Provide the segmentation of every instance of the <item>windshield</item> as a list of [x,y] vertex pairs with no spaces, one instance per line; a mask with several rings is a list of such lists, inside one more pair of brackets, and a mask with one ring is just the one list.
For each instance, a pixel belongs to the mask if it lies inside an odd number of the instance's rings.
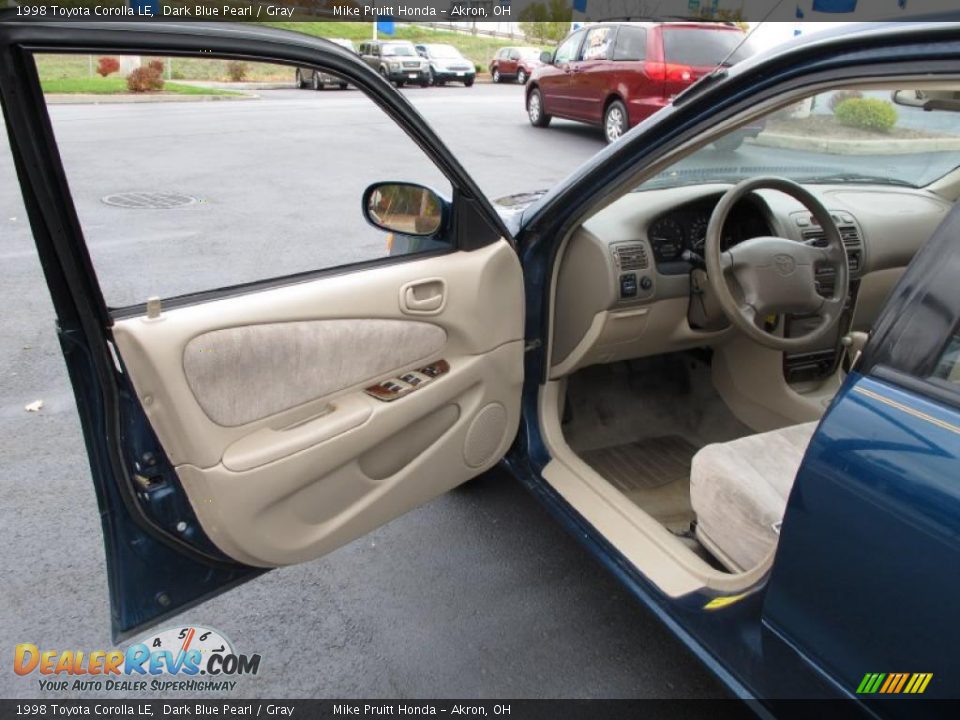
[[730,132],[640,185],[639,190],[714,182],[734,182],[761,175],[779,175],[796,181],[832,184],[873,184],[924,187],[960,166],[960,113],[939,111],[929,112],[919,108],[894,105],[891,101],[892,90],[860,89],[854,88],[818,94]]
[[[664,53],[666,62],[697,67],[715,67],[726,60],[730,64],[734,64],[754,54],[754,50],[750,45],[750,41],[744,42],[745,34],[732,29],[694,28],[672,28],[666,27],[663,32]],[[736,54],[730,55],[736,48]]]
[[383,56],[415,56],[416,54],[412,45],[404,45],[387,45],[383,46]]
[[431,45],[427,47],[428,53],[431,58],[442,59],[459,59],[461,56],[457,49],[449,45]]

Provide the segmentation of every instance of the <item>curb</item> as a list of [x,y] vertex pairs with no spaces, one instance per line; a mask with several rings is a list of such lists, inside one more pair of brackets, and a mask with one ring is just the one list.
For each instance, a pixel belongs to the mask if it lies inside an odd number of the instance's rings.
[[159,95],[141,95],[129,93],[117,94],[66,94],[54,93],[44,95],[47,105],[109,104],[136,104],[169,103],[225,101],[247,100],[260,99],[256,94],[234,95],[179,95],[175,94]]
[[229,82],[198,80],[189,80],[173,81],[174,82],[184,82],[196,87],[238,91],[255,90],[290,89],[296,89],[296,85],[292,79],[288,82],[284,81],[266,82]]
[[775,148],[797,150],[812,150],[827,154],[846,155],[897,155],[929,153],[960,150],[960,137],[862,140],[825,138],[767,132],[760,133],[753,141],[754,144]]

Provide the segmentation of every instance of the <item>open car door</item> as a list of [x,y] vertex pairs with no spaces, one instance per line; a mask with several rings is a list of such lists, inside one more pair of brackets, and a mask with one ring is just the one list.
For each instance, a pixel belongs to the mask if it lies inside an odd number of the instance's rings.
[[[404,98],[349,52],[324,41],[256,27],[179,24],[110,24],[0,21],[0,97],[29,219],[58,319],[57,328],[80,415],[103,523],[115,640],[273,567],[315,559],[491,468],[510,446],[519,424],[523,352],[523,283],[520,265],[509,234],[476,186]],[[57,127],[43,98],[38,69],[40,53],[80,53],[215,58],[283,64],[293,78],[294,67],[315,67],[334,73],[363,92],[371,116],[398,131],[451,189],[428,241],[410,240],[410,253],[262,278],[197,287],[183,293],[115,305],[104,291],[99,254],[128,238],[104,236],[104,223],[88,223],[81,205],[98,176],[71,174],[68,153],[58,145],[71,129]],[[142,246],[144,262],[128,268],[134,290],[153,267],[182,259],[186,278],[192,263],[203,263],[204,232],[191,234],[201,252],[178,259],[181,248],[156,215],[127,216],[126,234],[155,221],[152,243],[169,243],[160,258]],[[237,253],[261,243],[264,266],[283,238],[257,235],[259,215],[251,214],[231,228]],[[359,191],[334,215],[303,214],[315,236],[341,233],[343,216],[362,218]],[[229,170],[256,179],[271,169],[244,163],[241,150]],[[270,223],[298,217],[296,205],[280,205]],[[275,111],[288,117],[304,110],[300,99]],[[385,202],[386,191],[374,191],[362,199],[372,207]],[[185,135],[169,145],[174,155],[190,142]],[[269,105],[261,105],[257,123],[271,122]],[[370,151],[363,161],[376,170],[378,154]],[[308,254],[306,246],[290,246],[288,255]],[[327,182],[323,191],[337,193],[337,182]],[[381,249],[391,237],[377,230]],[[304,202],[299,188],[289,202]],[[384,170],[396,176],[407,165]],[[341,127],[341,140],[355,130]],[[229,126],[215,136],[231,137]]]
[[[956,207],[913,259],[880,316],[860,360],[813,435],[790,496],[763,613],[765,623],[802,656],[825,670],[845,693],[867,700],[896,696],[954,697],[959,664],[954,632],[917,631],[916,624],[898,619],[949,617],[960,589],[960,543],[960,485],[955,474],[960,452],[960,299],[955,288],[960,265],[960,206]],[[891,716],[914,717],[905,706]]]

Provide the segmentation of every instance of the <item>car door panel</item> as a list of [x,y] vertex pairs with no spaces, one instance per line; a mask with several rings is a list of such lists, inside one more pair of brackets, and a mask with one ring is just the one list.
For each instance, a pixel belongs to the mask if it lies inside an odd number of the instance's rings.
[[616,31],[615,27],[599,26],[588,30],[576,62],[572,63],[571,96],[571,111],[577,119],[596,124],[602,121],[605,101],[610,93],[612,79],[610,73],[612,65],[610,58],[613,53]]
[[610,90],[610,61],[603,59],[593,59],[576,62],[572,76],[572,100],[571,104],[572,112],[578,119],[598,125],[602,120],[604,108],[604,102]]
[[[811,442],[791,495],[764,611],[766,622],[820,667],[826,668],[847,692],[854,693],[866,672],[934,672],[935,679],[954,677],[958,668],[951,634],[918,633],[911,623],[886,622],[876,626],[877,618],[949,616],[960,588],[954,574],[941,571],[960,562],[956,541],[960,528],[960,491],[954,474],[960,453],[960,414],[882,381],[852,376]],[[919,592],[932,577],[939,577],[937,591]],[[940,695],[942,682],[932,684],[928,694]]]
[[[0,94],[25,203],[57,315],[58,329],[84,432],[103,528],[115,640],[233,587],[265,569],[318,557],[486,470],[503,456],[518,428],[523,375],[524,287],[517,253],[496,213],[439,139],[401,97],[360,64],[364,62],[311,38],[262,29],[211,28],[201,36],[173,23],[135,32],[125,23],[62,25],[39,22],[0,24]],[[85,241],[29,47],[41,46],[52,51],[169,52],[251,58],[301,67],[319,63],[370,96],[450,181],[453,191],[432,251],[254,281],[113,311],[107,307]],[[365,393],[370,386],[428,366],[437,372],[400,397]]]
[[[519,418],[523,325],[518,309],[523,292],[517,255],[505,241],[487,247],[166,311],[157,318],[142,316],[117,321],[113,330],[119,354],[155,431],[178,474],[203,527],[222,551],[239,561],[261,567],[289,564],[318,556],[475,475],[497,460],[515,433]],[[450,371],[391,403],[365,394],[364,388],[440,360],[448,362]],[[447,290],[442,311],[422,320],[405,315],[402,289],[419,278],[443,277]],[[396,458],[384,449],[395,442]]]
[[542,91],[545,111],[549,114],[556,114],[563,117],[572,117],[575,110],[572,94],[573,69],[576,64],[580,45],[585,34],[584,30],[578,30],[563,41],[556,51],[553,63],[543,71],[539,79],[539,83]]

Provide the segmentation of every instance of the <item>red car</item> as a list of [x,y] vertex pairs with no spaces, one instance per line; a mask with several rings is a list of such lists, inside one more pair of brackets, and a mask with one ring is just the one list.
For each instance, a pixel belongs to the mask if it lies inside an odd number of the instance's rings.
[[540,57],[541,53],[539,49],[531,47],[504,47],[499,50],[490,64],[489,68],[493,82],[497,83],[514,79],[520,84],[525,84],[534,71],[541,63]]
[[603,23],[580,28],[569,35],[553,53],[545,52],[541,57],[543,64],[534,70],[526,90],[526,109],[532,125],[545,128],[554,116],[602,126],[607,142],[615,141],[630,128],[670,103],[673,97],[722,63],[733,64],[753,54],[743,30],[732,24],[712,22],[679,22],[675,23]]

